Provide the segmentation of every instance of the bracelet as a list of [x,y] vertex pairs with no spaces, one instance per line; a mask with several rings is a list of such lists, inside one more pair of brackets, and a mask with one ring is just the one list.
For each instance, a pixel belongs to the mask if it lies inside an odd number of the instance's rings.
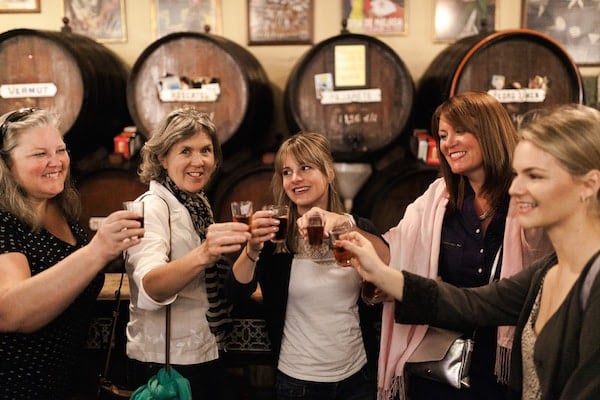
[[246,255],[250,261],[253,261],[251,262],[255,263],[259,260],[259,256],[258,256],[255,258],[251,257],[248,250],[248,246],[246,246]]

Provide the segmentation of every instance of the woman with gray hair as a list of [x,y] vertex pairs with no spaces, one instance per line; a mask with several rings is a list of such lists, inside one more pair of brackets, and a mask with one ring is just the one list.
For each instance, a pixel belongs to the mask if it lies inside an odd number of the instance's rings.
[[145,233],[140,245],[127,251],[126,267],[131,290],[130,317],[127,327],[128,382],[133,388],[144,384],[165,364],[165,308],[170,305],[171,310],[170,361],[178,372],[189,380],[194,398],[219,399],[236,399],[235,385],[228,381],[226,372],[219,360],[219,349],[228,327],[227,305],[219,289],[220,277],[226,275],[228,266],[222,260],[222,254],[240,251],[250,236],[248,225],[236,222],[214,224],[212,209],[203,191],[222,162],[222,155],[214,124],[207,115],[191,108],[173,110],[161,122],[141,150],[142,160],[139,170],[140,181],[149,184],[149,190],[136,200],[144,203],[144,221]]

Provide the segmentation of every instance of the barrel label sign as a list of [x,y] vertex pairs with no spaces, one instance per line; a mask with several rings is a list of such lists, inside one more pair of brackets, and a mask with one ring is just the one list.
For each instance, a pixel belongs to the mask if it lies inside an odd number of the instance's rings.
[[539,103],[544,102],[546,95],[546,91],[543,89],[535,89],[525,88],[523,89],[499,89],[489,90],[488,93],[496,98],[499,102],[504,103]]
[[337,104],[360,103],[368,103],[381,102],[382,97],[380,88],[376,88],[374,89],[344,90],[338,91],[325,91],[321,92],[321,104]]
[[180,101],[191,102],[216,102],[220,94],[220,88],[219,84],[207,84],[197,90],[196,88],[190,89],[160,90],[159,93],[160,100],[164,102],[176,102]]
[[28,83],[26,84],[6,84],[0,85],[0,97],[5,98],[20,98],[43,97],[54,97],[57,92],[57,86],[53,83]]

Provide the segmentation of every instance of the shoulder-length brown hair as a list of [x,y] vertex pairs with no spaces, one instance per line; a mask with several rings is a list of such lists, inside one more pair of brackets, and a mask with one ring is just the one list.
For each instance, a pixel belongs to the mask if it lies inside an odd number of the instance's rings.
[[283,185],[283,169],[285,160],[289,156],[294,157],[299,164],[308,164],[313,165],[323,174],[328,177],[329,182],[328,187],[328,201],[327,210],[339,213],[344,213],[345,209],[337,188],[337,182],[335,176],[334,162],[329,143],[326,137],[318,133],[308,132],[299,132],[282,143],[275,157],[274,164],[274,172],[271,183],[274,199],[279,204],[284,204],[289,206],[290,211],[288,227],[287,244],[288,248],[295,252],[296,248],[297,231],[296,220],[299,216],[296,204],[292,202],[285,192]]
[[[448,99],[437,108],[432,118],[431,130],[439,150],[440,147],[439,122],[442,116],[456,129],[472,133],[477,139],[481,148],[485,178],[482,188],[483,195],[487,198],[492,207],[496,207],[502,199],[508,192],[512,179],[512,161],[513,153],[517,143],[517,136],[515,127],[509,115],[503,105],[491,95],[483,92],[463,92]],[[453,173],[445,157],[440,156],[440,168],[447,187],[449,198],[449,209],[458,210],[463,206],[465,177]]]

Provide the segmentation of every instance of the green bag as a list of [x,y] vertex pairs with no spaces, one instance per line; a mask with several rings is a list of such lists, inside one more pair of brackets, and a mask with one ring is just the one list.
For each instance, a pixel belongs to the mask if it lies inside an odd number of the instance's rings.
[[191,400],[192,396],[189,381],[179,373],[171,366],[160,368],[157,374],[151,377],[146,385],[142,386],[135,390],[131,396],[130,400]]

